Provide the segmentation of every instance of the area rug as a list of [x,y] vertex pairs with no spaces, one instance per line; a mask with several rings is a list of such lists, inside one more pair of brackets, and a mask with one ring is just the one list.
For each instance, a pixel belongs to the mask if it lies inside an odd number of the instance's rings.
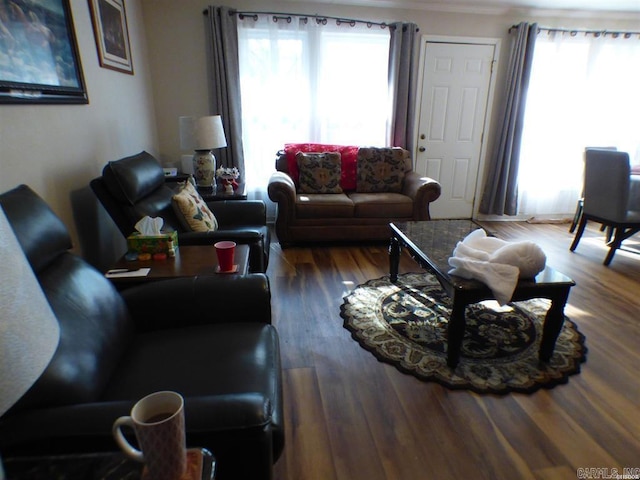
[[568,381],[569,376],[580,372],[580,364],[586,360],[585,337],[579,332],[575,323],[566,317],[550,362],[546,363],[537,360],[544,318],[550,301],[538,299],[501,306],[495,301],[483,302],[467,307],[466,316],[467,323],[459,363],[454,371],[446,365],[447,343],[447,326],[450,313],[450,300],[433,275],[425,273],[400,274],[396,284],[391,283],[388,276],[369,281],[357,287],[345,297],[341,309],[344,325],[360,345],[371,352],[381,361],[392,364],[399,370],[425,381],[437,382],[451,389],[468,389],[479,393],[506,394],[512,392],[532,393],[541,388],[550,388]]

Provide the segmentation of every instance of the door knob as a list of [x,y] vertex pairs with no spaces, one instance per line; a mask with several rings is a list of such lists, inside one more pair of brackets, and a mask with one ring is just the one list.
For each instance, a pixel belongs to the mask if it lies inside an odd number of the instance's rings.
[[423,152],[427,149],[425,147],[419,147],[419,152]]

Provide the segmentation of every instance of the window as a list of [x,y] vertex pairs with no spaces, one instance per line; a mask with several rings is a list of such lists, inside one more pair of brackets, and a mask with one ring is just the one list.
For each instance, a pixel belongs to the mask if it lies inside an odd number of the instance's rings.
[[519,213],[528,215],[541,214],[573,214],[582,189],[583,155],[585,147],[612,146],[629,153],[632,163],[640,163],[640,137],[637,126],[637,113],[640,109],[640,90],[636,82],[640,75],[640,43],[637,38],[629,39],[621,34],[615,38],[610,34],[597,36],[583,33],[572,34],[559,32],[550,35],[544,32],[537,37],[526,109],[518,178],[519,200]]
[[270,175],[274,169],[275,154],[285,143],[312,142],[381,146],[385,146],[388,116],[388,75],[389,31],[378,26],[337,24],[329,19],[326,25],[318,25],[315,18],[304,19],[292,17],[290,22],[280,17],[276,23],[270,15],[260,15],[258,21],[247,17],[239,22],[238,31],[242,105],[242,121],[247,183],[250,189],[265,189]]

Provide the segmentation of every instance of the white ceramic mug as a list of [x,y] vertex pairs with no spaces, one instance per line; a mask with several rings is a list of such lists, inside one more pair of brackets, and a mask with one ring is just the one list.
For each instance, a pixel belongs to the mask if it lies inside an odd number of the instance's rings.
[[[146,464],[151,479],[158,480],[178,480],[186,470],[186,449],[184,419],[184,401],[182,396],[176,392],[166,391],[160,391],[149,395],[139,400],[133,407],[129,416],[119,417],[114,423],[112,431],[117,443],[126,455],[135,460]],[[124,425],[133,429],[138,440],[141,450],[135,448],[126,440],[121,429]]]

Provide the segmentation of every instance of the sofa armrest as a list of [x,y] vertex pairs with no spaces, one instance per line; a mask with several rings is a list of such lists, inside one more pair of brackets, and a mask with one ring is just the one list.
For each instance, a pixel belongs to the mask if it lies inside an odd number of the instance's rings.
[[124,290],[122,295],[137,328],[141,330],[153,330],[191,325],[236,322],[259,322],[271,325],[271,297],[269,280],[266,275],[257,273],[243,276],[232,275],[224,276],[206,276],[168,280],[149,283]]
[[234,225],[267,225],[266,214],[266,206],[264,202],[260,200],[247,200],[241,201],[228,200],[224,201],[207,202],[208,206],[220,224],[225,226]]
[[276,171],[271,175],[268,185],[268,194],[270,199],[277,204],[278,208],[276,223],[276,233],[281,245],[286,245],[290,238],[289,226],[295,221],[296,187],[294,181],[287,173]]
[[262,243],[263,239],[263,235],[260,231],[260,227],[255,228],[245,227],[238,225],[236,227],[230,226],[230,228],[223,228],[214,231],[200,232],[182,232],[178,234],[178,242],[180,246],[195,245],[212,245],[216,242],[222,240],[232,240],[241,243],[250,245],[253,243]]
[[[110,430],[115,419],[124,415],[128,415],[135,400],[115,400],[29,410],[0,418],[0,446],[5,455],[25,455],[110,451],[114,450],[115,444]],[[247,436],[252,435],[249,430],[263,431],[271,422],[273,411],[271,403],[261,393],[237,393],[185,398],[185,420],[189,431],[195,431],[194,435],[211,437],[220,436],[220,443],[224,443],[224,436],[236,432],[240,434],[247,431]],[[195,444],[188,447],[202,446]]]
[[402,193],[412,198],[414,203],[414,212],[413,214],[414,220],[430,220],[429,207],[429,203],[438,199],[441,193],[441,186],[436,180],[422,175],[414,171],[409,171],[405,175]]
[[271,176],[268,183],[268,193],[271,200],[278,203],[287,203],[294,204],[296,196],[296,187],[294,181],[287,173],[276,171]]

